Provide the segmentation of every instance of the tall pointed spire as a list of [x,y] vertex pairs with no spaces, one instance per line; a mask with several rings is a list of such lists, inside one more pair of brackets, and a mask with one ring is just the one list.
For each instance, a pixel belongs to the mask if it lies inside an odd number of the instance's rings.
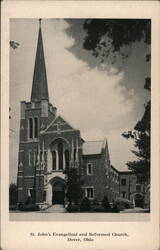
[[46,71],[44,53],[43,44],[41,26],[41,19],[39,19],[39,30],[37,48],[35,62],[34,72],[33,79],[32,87],[31,100],[32,101],[49,100],[48,90],[47,81]]

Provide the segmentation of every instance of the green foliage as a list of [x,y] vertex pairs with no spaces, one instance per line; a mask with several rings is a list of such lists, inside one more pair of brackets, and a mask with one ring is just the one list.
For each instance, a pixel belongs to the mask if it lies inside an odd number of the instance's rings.
[[11,183],[9,187],[9,205],[16,205],[17,203],[17,187],[15,183]]
[[82,183],[80,178],[80,174],[78,173],[78,169],[76,168],[69,168],[64,171],[64,172],[66,175],[67,188],[67,192],[66,195],[69,201],[69,203],[76,202],[82,197],[82,191],[81,187]]
[[25,204],[21,204],[19,205],[19,209],[22,211],[40,211],[40,209],[38,205],[36,204],[29,203],[27,204],[26,202]]
[[74,205],[76,204],[72,205],[74,204],[69,204],[66,209],[67,209],[68,212],[79,212],[79,208],[80,210],[79,205]]
[[104,207],[105,211],[109,212],[111,209],[107,196],[104,196],[103,200],[102,201],[102,206]]
[[34,199],[33,201],[32,197],[29,196],[25,202],[25,206],[26,205],[34,204]]
[[99,203],[96,197],[93,201],[93,205],[98,205]]
[[121,211],[125,209],[132,208],[132,204],[130,200],[123,198],[119,197],[119,199],[118,197],[114,203],[114,207],[113,211],[116,207],[117,211],[119,211],[117,210]]
[[150,100],[145,107],[145,111],[141,120],[137,122],[137,123],[134,128],[134,131],[131,131],[125,132],[121,135],[123,136],[127,139],[132,138],[130,139],[134,139],[135,143],[134,142],[135,147],[137,150],[132,151],[133,155],[134,153],[137,158],[138,159],[135,161],[127,162],[129,169],[133,171],[136,175],[137,176],[139,181],[143,183],[144,182],[149,182],[150,176],[150,103],[151,105]]
[[89,211],[90,211],[91,207],[90,204],[90,200],[86,197],[82,199],[84,200],[81,201],[80,207],[80,211],[85,211],[83,212],[87,211],[86,212]]
[[[84,28],[86,32],[86,36],[84,40],[83,47],[88,50],[91,51],[94,56],[99,58],[103,63],[106,58],[110,58],[113,65],[120,60],[120,56],[124,60],[128,58],[129,52],[135,42],[142,42],[148,47],[151,43],[151,19],[86,19],[84,24]],[[133,171],[141,182],[148,182],[150,178],[150,104],[150,100],[145,106],[145,111],[142,119],[138,122],[136,124],[133,131],[124,132],[123,135],[126,139],[131,139],[135,141],[135,146],[137,150],[131,152],[137,156],[137,160],[131,162],[127,162],[129,169]],[[150,77],[146,77],[144,85],[144,88],[149,91],[151,90],[151,81]],[[146,62],[150,62],[151,58],[151,54],[149,52],[146,56]]]
[[123,59],[128,58],[128,53],[126,53],[122,50],[124,46],[131,47],[134,42],[138,41],[142,41],[148,45],[151,43],[151,23],[150,19],[86,19],[84,24],[84,28],[86,32],[86,36],[84,40],[84,45],[83,43],[84,48],[91,51],[95,57],[101,57],[101,63],[106,58],[113,54],[113,64],[116,60],[116,54],[118,51],[118,56],[121,55]]

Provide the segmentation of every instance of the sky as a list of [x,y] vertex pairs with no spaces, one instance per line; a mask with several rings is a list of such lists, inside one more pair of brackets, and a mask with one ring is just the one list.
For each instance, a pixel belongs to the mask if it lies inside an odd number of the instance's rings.
[[[84,19],[72,19],[68,20],[58,19],[44,19],[42,22],[42,32],[47,75],[50,102],[58,108],[58,113],[75,128],[81,130],[81,137],[85,140],[99,140],[107,138],[109,148],[111,164],[120,171],[127,170],[126,162],[135,159],[131,151],[134,149],[133,142],[121,136],[123,132],[133,129],[137,121],[142,117],[144,110],[144,104],[148,98],[147,91],[144,90],[144,80],[147,73],[147,68],[145,59],[146,49],[143,43],[135,43],[129,55],[129,59],[126,61],[121,70],[117,70],[116,65],[112,65],[109,60],[101,65],[98,59],[92,56],[91,52],[84,49],[82,45],[85,34],[83,27]],[[18,163],[19,128],[20,120],[20,101],[30,101],[32,83],[38,34],[38,19],[11,19],[10,26],[10,39],[19,43],[20,45],[16,50],[10,48],[10,104],[11,108],[10,131],[10,182],[15,182],[16,178]]]

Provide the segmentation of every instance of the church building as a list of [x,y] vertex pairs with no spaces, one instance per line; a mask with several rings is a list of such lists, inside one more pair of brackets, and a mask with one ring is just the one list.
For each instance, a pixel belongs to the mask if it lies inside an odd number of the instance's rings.
[[[66,204],[66,177],[64,171],[67,168],[74,167],[79,169],[83,182],[82,187],[84,195],[92,201],[96,199],[101,202],[105,194],[110,201],[120,195],[119,194],[119,181],[118,172],[112,168],[110,163],[108,147],[106,139],[99,141],[85,141],[81,136],[80,131],[74,128],[66,121],[61,116],[57,115],[57,108],[50,103],[49,96],[45,60],[42,37],[41,23],[40,21],[33,79],[30,102],[22,101],[21,104],[20,129],[18,171],[17,179],[18,195],[18,203],[25,202],[31,196],[35,204],[47,205],[58,204]],[[115,185],[112,180],[112,188],[110,188],[111,182],[111,174],[113,171]]]

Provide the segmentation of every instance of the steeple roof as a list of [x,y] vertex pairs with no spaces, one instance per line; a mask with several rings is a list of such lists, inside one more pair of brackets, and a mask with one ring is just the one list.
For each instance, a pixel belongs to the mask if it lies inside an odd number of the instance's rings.
[[31,101],[49,100],[48,89],[47,83],[47,79],[45,63],[44,53],[42,36],[41,25],[41,19],[39,19],[39,30],[37,48],[35,62],[33,79],[31,97]]

